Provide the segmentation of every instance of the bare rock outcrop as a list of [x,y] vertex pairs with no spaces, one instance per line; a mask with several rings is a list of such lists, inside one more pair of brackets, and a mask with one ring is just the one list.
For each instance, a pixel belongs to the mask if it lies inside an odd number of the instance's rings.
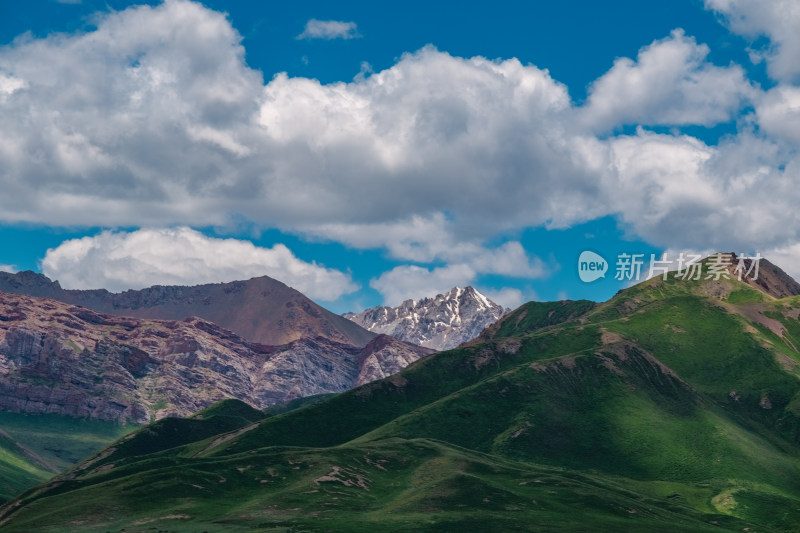
[[252,342],[219,325],[197,317],[180,320],[155,320],[115,316],[53,300],[0,292],[0,410],[30,413],[52,413],[142,423],[165,416],[186,416],[224,398],[237,398],[259,408],[307,395],[342,391],[396,371],[432,351],[391,339],[361,347],[320,336],[302,338],[277,346]]

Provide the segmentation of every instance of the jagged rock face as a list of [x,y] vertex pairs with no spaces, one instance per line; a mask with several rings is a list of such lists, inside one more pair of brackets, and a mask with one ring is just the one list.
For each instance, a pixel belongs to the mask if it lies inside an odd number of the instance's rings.
[[[757,273],[751,259],[745,258],[741,280],[775,298],[783,298],[800,294],[800,284],[780,268],[764,258],[760,259]],[[738,278],[739,273],[734,270],[738,265],[738,256],[734,253],[729,253],[731,266],[729,269],[733,278]]]
[[400,371],[407,366],[420,358],[419,349],[425,356],[435,352],[435,350],[418,346],[395,338],[389,335],[381,334],[368,344],[360,353],[359,370],[357,381],[359,385],[387,377]]
[[364,348],[337,342],[321,337],[300,339],[284,345],[272,346],[249,342],[228,330],[196,317],[178,321],[149,320],[112,316],[53,300],[0,293],[0,410],[30,413],[51,413],[140,423],[165,416],[186,416],[224,398],[237,398],[260,408],[291,399],[312,394],[343,391],[395,371],[432,351],[379,335]]
[[363,347],[374,338],[374,334],[316,304],[299,292],[274,279],[265,276],[245,281],[194,286],[156,286],[145,289],[111,293],[104,289],[90,290],[67,290],[45,276],[29,271],[12,274],[0,271],[0,291],[54,299],[108,314],[154,319],[179,320],[192,316],[204,318],[236,333],[247,340],[270,345],[281,345],[303,338],[323,337],[333,341]]
[[335,342],[319,337],[312,339],[301,339],[275,349],[261,367],[261,372],[270,378],[257,384],[257,394],[271,404],[300,397],[331,392],[342,392],[361,385],[396,373],[409,364],[435,351],[408,343],[387,335],[379,335],[364,348]]
[[485,297],[473,288],[469,286],[463,289],[457,287],[444,294],[418,301],[407,300],[398,307],[379,306],[356,314],[350,313],[342,315],[372,332],[387,334],[408,342],[436,350],[444,350],[453,348],[477,336],[483,329],[496,321],[509,311]]

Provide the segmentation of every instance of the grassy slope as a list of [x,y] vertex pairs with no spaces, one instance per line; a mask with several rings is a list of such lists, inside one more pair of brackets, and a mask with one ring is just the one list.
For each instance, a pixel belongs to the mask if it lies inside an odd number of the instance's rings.
[[[256,528],[262,524],[356,531],[360,529],[512,530],[564,530],[597,529],[702,531],[712,521],[737,531],[756,523],[759,531],[792,530],[800,519],[800,450],[798,432],[800,327],[797,298],[776,301],[737,282],[702,283],[650,280],[601,305],[563,313],[581,320],[559,325],[542,319],[553,311],[539,305],[511,315],[512,323],[500,324],[487,342],[423,359],[396,376],[304,408],[267,419],[251,430],[207,439],[146,456],[128,455],[104,469],[77,469],[77,479],[29,495],[8,530],[81,520],[85,530],[149,524],[178,529]],[[117,502],[113,515],[96,514],[112,501]]]
[[106,446],[121,436],[133,430],[133,426],[120,426],[114,423],[94,420],[77,419],[55,415],[29,415],[0,412],[0,496],[1,502],[41,483]]
[[8,500],[64,471],[113,443],[115,450],[104,458],[108,462],[120,456],[136,456],[152,453],[209,437],[221,433],[234,430],[265,418],[263,413],[238,400],[226,400],[198,413],[190,419],[164,419],[137,431],[135,426],[121,426],[116,423],[50,415],[29,415],[1,412],[0,417],[0,502]]
[[320,394],[297,398],[267,407],[263,412],[266,414],[271,416],[281,414],[323,401],[336,395],[336,393],[324,393]]
[[98,475],[95,483],[74,493],[81,497],[40,499],[26,506],[4,531],[106,531],[110,530],[227,531],[245,530],[373,532],[382,531],[576,531],[574,510],[578,508],[586,531],[674,531],[678,529],[699,531],[739,530],[752,524],[722,515],[696,511],[684,503],[681,497],[665,498],[674,486],[655,488],[647,495],[624,479],[577,473],[482,454],[423,439],[395,439],[326,449],[263,449],[243,455],[200,459],[149,460],[149,475],[143,478],[138,468],[120,475]]
[[543,328],[564,323],[583,316],[597,305],[594,301],[583,300],[571,301],[570,299],[557,302],[529,302],[521,306],[489,329],[490,334],[492,338],[509,337],[524,335]]
[[164,418],[122,438],[89,460],[89,465],[79,465],[72,471],[80,473],[88,472],[107,464],[113,464],[123,460],[159,453],[170,449],[206,439],[221,434],[235,431],[264,419],[266,415],[262,412],[239,400],[229,399],[217,403],[197,413],[189,418]]
[[44,461],[35,459],[30,452],[23,447],[6,433],[2,432],[0,436],[0,502],[7,501],[24,491],[41,483],[55,474]]

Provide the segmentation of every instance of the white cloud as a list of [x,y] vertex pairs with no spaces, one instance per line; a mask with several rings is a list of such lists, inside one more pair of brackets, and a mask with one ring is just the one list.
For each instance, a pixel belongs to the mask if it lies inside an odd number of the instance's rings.
[[716,147],[709,146],[696,139],[686,136],[660,135],[641,131],[632,136],[619,136],[609,140],[612,157],[612,185],[618,189],[614,202],[623,222],[629,225],[637,235],[654,244],[675,249],[704,249],[733,250],[772,247],[797,240],[800,216],[790,205],[800,200],[800,193],[796,186],[800,171],[794,154],[786,155],[771,140],[744,133],[723,141]]
[[454,238],[452,234],[452,223],[441,213],[435,213],[429,216],[415,214],[398,220],[358,224],[346,223],[322,224],[305,227],[305,233],[311,237],[320,237],[337,241],[360,249],[386,247],[391,257],[399,259],[421,262],[431,262],[453,252],[455,247]]
[[773,136],[793,144],[795,148],[800,148],[800,109],[800,87],[782,85],[769,90],[756,109],[758,123],[764,131]]
[[497,274],[510,277],[529,278],[538,278],[546,275],[547,270],[543,262],[537,257],[529,258],[523,246],[518,241],[509,241],[494,249],[484,248],[473,256],[466,258],[474,269],[481,273]]
[[358,289],[348,274],[300,260],[285,245],[277,244],[270,248],[258,247],[247,241],[212,238],[186,227],[173,229],[144,229],[128,233],[107,231],[95,236],[65,241],[56,248],[48,250],[42,264],[43,272],[53,279],[58,279],[65,288],[75,289],[104,288],[114,291],[143,288],[154,285],[190,285],[231,281],[266,275],[290,285],[311,298],[330,301]]
[[25,84],[0,105],[0,184],[10,193],[0,198],[0,215],[5,222],[112,226],[224,224],[236,216],[260,225],[296,230],[326,226],[392,223],[413,216],[428,218],[446,212],[457,228],[474,240],[489,237],[498,229],[545,223],[565,225],[606,213],[602,207],[586,208],[598,196],[593,179],[593,139],[572,136],[565,129],[572,108],[565,88],[540,69],[511,60],[462,59],[428,48],[403,56],[395,66],[350,83],[321,84],[315,80],[278,75],[267,84],[245,64],[241,38],[224,16],[184,0],[171,0],[155,8],[141,6],[105,16],[91,33],[23,39],[0,49],[0,68]]
[[12,75],[5,74],[0,70],[0,98],[4,98],[25,87],[24,81]]
[[5,272],[12,273],[16,273],[17,269],[15,265],[5,264],[0,264],[0,271]]
[[413,265],[405,265],[396,267],[370,282],[370,286],[380,292],[384,296],[384,305],[396,306],[408,299],[419,299],[443,293],[456,286],[463,287],[470,284],[475,277],[476,273],[472,268],[466,265],[451,265],[430,269]]
[[[447,266],[431,268],[414,265],[400,265],[370,281],[370,285],[384,296],[384,304],[394,306],[407,299],[417,299],[427,296],[443,293],[455,286],[474,285],[478,276],[482,274],[497,274],[503,276],[531,279],[545,276],[548,272],[543,262],[538,257],[530,258],[520,243],[515,241],[509,241],[495,248],[487,248],[460,244],[455,246],[451,254],[443,254],[437,258],[447,260]],[[520,291],[513,289],[505,289],[489,293],[497,296],[497,302],[510,307],[519,305],[523,297]]]
[[[382,294],[386,305],[395,305],[407,299],[415,299],[445,292],[454,286],[472,285],[480,274],[495,274],[510,277],[533,279],[548,275],[548,268],[540,258],[528,254],[520,242],[508,241],[496,247],[487,247],[476,241],[459,241],[454,237],[452,223],[439,213],[428,218],[413,216],[409,219],[396,222],[367,225],[340,225],[317,228],[313,233],[359,248],[373,248],[386,247],[392,258],[422,263],[443,262],[448,266],[431,269],[415,265],[399,266],[371,281],[370,285]],[[497,294],[506,301],[514,303],[523,296],[508,290]]]
[[[417,53],[405,55],[395,66],[357,82],[323,85],[315,80],[278,75],[267,86],[259,120],[271,139],[284,148],[274,165],[282,175],[294,174],[295,181],[275,180],[273,191],[291,205],[304,205],[302,225],[324,230],[326,225],[335,231],[398,222],[415,213],[422,222],[447,211],[454,227],[484,236],[493,234],[496,229],[530,221],[562,223],[593,214],[583,200],[595,197],[586,162],[588,140],[571,139],[565,130],[570,110],[568,94],[543,71],[512,60],[496,62],[480,58],[460,59],[427,47]],[[566,201],[555,207],[553,197],[569,197],[576,204],[573,210]]]
[[770,46],[763,50],[754,51],[754,58],[766,58],[769,75],[774,79],[785,82],[795,82],[800,81],[800,11],[800,4],[795,0],[705,0],[705,7],[723,15],[732,31],[754,40],[761,36],[767,37],[770,41]]
[[791,245],[773,249],[765,250],[757,250],[762,256],[785,271],[796,280],[800,280],[800,243],[796,243]]
[[351,39],[361,37],[357,30],[357,25],[353,22],[348,22],[332,20],[324,20],[310,19],[306,24],[303,32],[295,38],[299,39]]
[[417,262],[429,263],[439,261],[450,263],[467,263],[478,273],[490,273],[523,278],[537,278],[546,274],[546,269],[539,257],[530,257],[519,242],[509,241],[495,248],[487,248],[478,241],[459,240],[455,235],[457,230],[452,222],[439,212],[429,217],[413,216],[399,221],[357,225],[351,224],[325,225],[307,229],[311,236],[322,236],[358,248],[386,248],[392,258]]
[[[393,258],[427,265],[415,278],[464,277],[468,271],[524,277],[540,276],[543,266],[514,243],[492,248],[485,243],[530,226],[564,227],[614,214],[636,234],[661,247],[736,249],[785,246],[800,241],[799,188],[800,170],[792,121],[796,89],[785,84],[760,100],[737,66],[714,66],[707,61],[707,48],[679,31],[642,49],[636,60],[621,59],[593,85],[586,106],[574,106],[565,87],[540,68],[511,59],[458,58],[430,47],[402,56],[392,67],[342,83],[322,84],[316,80],[278,74],[267,82],[246,64],[241,38],[224,15],[185,0],[169,0],[155,7],[137,6],[96,19],[96,31],[37,38],[27,35],[0,49],[0,222],[82,226],[223,226],[239,220],[363,248],[385,248]],[[620,124],[707,124],[730,119],[749,98],[755,102],[760,129],[741,116],[741,132],[712,147],[685,135],[660,135],[640,129],[635,135],[600,138],[596,134]],[[740,9],[746,2],[720,0],[713,5]],[[453,268],[440,272],[430,266],[444,263]]]
[[514,310],[527,301],[531,301],[535,299],[535,295],[531,294],[524,296],[521,290],[512,288],[504,288],[497,290],[484,289],[482,288],[478,290],[492,301],[504,307]]
[[[635,135],[614,137],[609,142],[613,172],[613,180],[618,188],[616,201],[619,205],[624,221],[633,225],[638,235],[646,234],[657,241],[665,235],[696,235],[700,238],[705,238],[705,216],[714,216],[723,200],[718,193],[719,185],[704,174],[705,165],[713,155],[713,149],[690,137],[677,137],[640,131]],[[675,211],[680,209],[684,216]]]
[[694,124],[708,126],[731,120],[746,101],[758,94],[745,77],[744,70],[740,66],[717,67],[707,62],[709,47],[698,43],[679,29],[673,31],[668,38],[656,41],[640,50],[636,61],[626,58],[618,58],[611,69],[591,85],[589,92],[588,104],[580,111],[587,126],[597,131],[605,131],[621,125],[631,124],[650,125],[681,125]]

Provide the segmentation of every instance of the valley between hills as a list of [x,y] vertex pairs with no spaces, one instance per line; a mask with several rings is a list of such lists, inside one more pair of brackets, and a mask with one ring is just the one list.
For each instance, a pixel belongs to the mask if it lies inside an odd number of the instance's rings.
[[[368,332],[372,349],[374,373],[361,374],[364,352],[353,353],[340,390],[293,389],[319,373],[279,383],[259,373],[280,349],[252,341],[203,318],[157,320],[118,316],[51,299],[3,293],[3,398],[20,397],[7,383],[62,390],[71,402],[55,403],[54,397],[3,408],[0,465],[7,503],[0,509],[2,531],[698,531],[796,531],[800,508],[800,286],[777,267],[762,260],[760,279],[681,280],[673,274],[639,283],[601,304],[587,301],[530,302],[505,315],[456,348],[432,353],[396,351],[398,340]],[[24,409],[51,418],[50,434],[35,438]],[[8,342],[13,323],[22,321],[41,336]],[[154,398],[164,387],[145,385],[154,374],[171,379],[167,398]],[[248,375],[250,396],[237,396],[233,381]],[[77,447],[68,424],[83,428],[83,448]],[[217,388],[198,401],[194,390],[211,382]],[[47,412],[51,405],[83,406],[73,412]],[[125,349],[150,339],[151,352]],[[327,360],[332,367],[347,359],[338,353]]]

